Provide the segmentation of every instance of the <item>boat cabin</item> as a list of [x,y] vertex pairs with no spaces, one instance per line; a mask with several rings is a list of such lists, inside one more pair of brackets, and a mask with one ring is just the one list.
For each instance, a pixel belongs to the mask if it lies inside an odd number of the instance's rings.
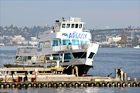
[[81,22],[81,18],[77,18],[76,16],[76,18],[70,17],[70,20],[66,21],[65,21],[63,17],[62,23],[61,21],[60,23],[58,19],[55,24],[53,29],[51,31],[44,34],[39,37],[40,38],[38,48],[47,48],[55,46],[68,45],[82,45],[90,43],[91,37],[90,32],[87,30],[83,30],[83,26],[84,22]]

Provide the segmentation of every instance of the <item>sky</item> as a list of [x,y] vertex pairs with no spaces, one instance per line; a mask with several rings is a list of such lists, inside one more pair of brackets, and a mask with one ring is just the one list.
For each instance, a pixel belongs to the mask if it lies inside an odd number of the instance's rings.
[[85,23],[85,28],[89,29],[98,28],[96,29],[104,28],[109,26],[111,28],[124,28],[128,26],[133,25],[136,27],[140,27],[140,0],[0,0],[0,25],[3,26],[7,26],[12,24],[18,26],[22,27],[24,26],[31,27],[35,25],[38,26],[44,26],[48,24],[50,26],[54,25],[55,20],[61,20],[63,16],[66,20],[71,16],[74,17],[80,17],[86,24]]

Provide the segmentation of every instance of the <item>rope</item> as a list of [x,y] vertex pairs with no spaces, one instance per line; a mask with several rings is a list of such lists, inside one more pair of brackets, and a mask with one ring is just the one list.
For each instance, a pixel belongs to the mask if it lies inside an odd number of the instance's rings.
[[[70,65],[66,67],[67,70],[71,65],[72,65],[76,63],[81,57],[83,57],[86,52],[84,53],[83,54],[80,58]],[[88,46],[87,50],[89,48],[89,44]],[[64,69],[65,69],[65,68],[64,68]]]
[[84,52],[82,56],[73,63],[72,64],[67,66],[66,69],[70,68],[69,67],[77,62],[78,62],[78,60],[82,57],[83,57],[86,52]]

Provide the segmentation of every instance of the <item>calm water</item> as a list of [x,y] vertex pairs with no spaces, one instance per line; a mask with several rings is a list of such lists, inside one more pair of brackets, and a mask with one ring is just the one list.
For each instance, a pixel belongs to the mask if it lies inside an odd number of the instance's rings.
[[[128,76],[132,78],[137,77],[135,78],[140,79],[140,49],[128,48],[100,48],[94,60],[94,68],[89,70],[88,75],[99,76],[106,76],[111,73],[112,73],[111,77],[114,77],[114,69],[122,67],[123,71],[127,73],[127,78]],[[138,93],[140,92],[140,88],[111,88],[103,87],[105,88],[96,87],[92,88],[90,87],[88,88],[40,88],[16,89],[0,89],[0,92],[6,92],[23,93]],[[8,63],[13,63],[15,59],[16,50],[17,49],[13,47],[3,48],[5,47],[0,47],[0,67],[3,67],[3,64]]]

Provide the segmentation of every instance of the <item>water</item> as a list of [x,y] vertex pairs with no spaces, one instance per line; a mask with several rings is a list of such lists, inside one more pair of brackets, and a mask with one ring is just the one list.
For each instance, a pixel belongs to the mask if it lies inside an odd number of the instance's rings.
[[132,88],[133,87],[125,88],[110,88],[106,87],[102,88],[98,87],[89,87],[87,88],[33,88],[23,89],[25,88],[20,89],[14,88],[16,89],[4,89],[0,90],[0,92],[6,92],[21,93],[139,93],[140,89],[140,88],[136,87]]
[[[99,76],[106,76],[112,73],[111,77],[114,77],[114,69],[122,67],[123,71],[127,73],[127,77],[133,78],[135,77],[138,79],[140,79],[140,49],[128,48],[99,48],[99,50],[95,57],[93,65],[94,65],[94,68],[89,70],[88,75]],[[0,92],[6,92],[23,93],[68,93],[89,93],[139,93],[140,89],[139,87],[118,88],[116,87],[112,88],[114,87],[109,88],[107,87],[101,88],[103,87],[90,87],[86,88],[33,88],[23,89],[25,88],[20,89],[14,88],[16,89],[0,89]],[[16,51],[16,48],[6,47],[0,47],[0,67],[3,67],[3,64],[8,63],[14,63]]]
[[127,76],[131,77],[129,78],[133,78],[135,77],[140,79],[140,49],[128,48],[99,48],[99,50],[94,60],[94,68],[90,70],[88,74],[98,76],[106,76],[110,74],[111,73],[112,73],[111,77],[112,77],[116,76],[114,75],[115,71],[114,69],[119,68],[121,67],[124,72],[126,72]]
[[10,63],[10,64],[14,63],[16,55],[16,52],[17,48],[15,47],[6,47],[0,46],[0,67],[3,67],[3,64],[7,64]]

